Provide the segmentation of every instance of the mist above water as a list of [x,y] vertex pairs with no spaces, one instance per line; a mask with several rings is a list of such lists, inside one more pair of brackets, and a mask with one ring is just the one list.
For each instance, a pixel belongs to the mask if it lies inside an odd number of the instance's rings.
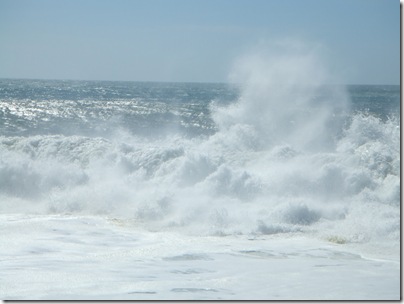
[[213,115],[215,122],[222,131],[242,124],[254,127],[265,147],[282,143],[291,144],[296,148],[309,149],[328,149],[333,143],[344,122],[344,117],[349,109],[349,99],[345,87],[332,85],[338,81],[327,73],[326,66],[317,49],[313,49],[288,43],[286,47],[268,48],[257,51],[240,58],[237,62],[231,75],[231,80],[241,84],[241,95],[238,101],[227,108],[217,109]]
[[[399,123],[393,119],[385,121],[364,113],[354,114],[349,111],[349,100],[345,87],[329,85],[336,82],[328,73],[326,66],[315,49],[289,47],[283,50],[261,50],[240,58],[236,63],[231,78],[241,85],[238,99],[226,106],[214,100],[209,108],[217,130],[214,134],[189,137],[175,131],[163,137],[137,136],[121,127],[109,138],[72,135],[39,135],[27,137],[1,137],[0,184],[1,212],[88,214],[121,218],[132,222],[137,226],[154,231],[171,229],[202,235],[307,233],[350,242],[399,238]],[[145,114],[145,119],[153,118]]]

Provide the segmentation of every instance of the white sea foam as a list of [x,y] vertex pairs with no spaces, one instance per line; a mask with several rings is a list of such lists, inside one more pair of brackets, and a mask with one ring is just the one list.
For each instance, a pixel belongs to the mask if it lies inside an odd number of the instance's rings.
[[[7,244],[0,252],[5,277],[0,283],[0,296],[9,299],[339,299],[399,299],[400,184],[400,132],[398,119],[382,119],[367,113],[350,113],[348,96],[343,86],[326,86],[334,81],[315,50],[299,47],[289,47],[287,52],[260,51],[240,59],[233,72],[233,80],[242,83],[239,99],[226,106],[213,101],[210,110],[217,131],[213,134],[185,136],[173,128],[163,134],[153,129],[148,136],[135,135],[122,127],[101,137],[69,134],[21,136],[0,136],[0,207],[1,243]],[[111,115],[99,105],[97,115]],[[129,109],[134,106],[130,102],[125,105]]]
[[219,130],[209,137],[183,137],[177,134],[158,139],[139,137],[120,131],[110,138],[56,135],[52,136],[1,137],[0,184],[1,212],[19,212],[96,214],[137,220],[139,224],[153,230],[174,229],[196,234],[269,234],[296,231],[315,234],[325,238],[336,236],[350,242],[391,238],[397,242],[399,234],[399,122],[393,119],[385,121],[370,115],[360,114],[351,115],[347,120],[349,101],[343,87],[325,86],[331,79],[314,51],[300,49],[284,54],[260,52],[241,59],[233,75],[244,84],[239,99],[228,106],[212,105],[212,116]]
[[1,243],[7,244],[7,250],[2,250],[2,273],[0,295],[3,299],[14,300],[20,299],[53,300],[196,300],[293,300],[365,300],[399,300],[399,264],[397,256],[380,255],[371,247],[367,247],[366,255],[362,256],[351,246],[324,242],[303,236],[287,237],[280,235],[254,237],[236,236],[219,237],[211,236],[191,236],[181,233],[162,231],[152,233],[139,229],[135,223],[116,219],[106,220],[97,216],[57,215],[32,216],[27,215],[0,215],[0,226],[3,232],[0,236]]

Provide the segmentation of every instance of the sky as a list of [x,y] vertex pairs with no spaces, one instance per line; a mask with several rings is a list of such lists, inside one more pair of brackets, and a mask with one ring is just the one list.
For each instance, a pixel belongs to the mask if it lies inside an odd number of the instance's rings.
[[396,0],[68,0],[0,0],[0,78],[154,81],[193,82],[227,82],[229,73],[237,59],[258,45],[284,39],[294,40],[323,47],[328,66],[332,73],[337,73],[344,84],[400,84],[400,2]]

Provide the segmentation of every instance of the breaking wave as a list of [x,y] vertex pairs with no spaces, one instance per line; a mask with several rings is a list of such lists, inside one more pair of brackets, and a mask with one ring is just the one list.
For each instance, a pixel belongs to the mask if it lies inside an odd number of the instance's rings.
[[398,240],[400,231],[400,139],[399,118],[382,119],[368,113],[351,114],[348,94],[342,86],[327,86],[331,79],[313,52],[285,54],[257,54],[243,58],[234,73],[242,85],[239,99],[225,107],[213,101],[211,105],[211,116],[218,130],[214,134],[190,137],[175,133],[159,138],[135,135],[121,130],[109,137],[97,137],[69,135],[38,135],[27,137],[0,137],[0,212],[92,214],[127,219],[142,227],[152,230],[177,229],[192,233],[208,235],[247,234],[311,233],[327,238],[347,242],[375,241],[381,239]]

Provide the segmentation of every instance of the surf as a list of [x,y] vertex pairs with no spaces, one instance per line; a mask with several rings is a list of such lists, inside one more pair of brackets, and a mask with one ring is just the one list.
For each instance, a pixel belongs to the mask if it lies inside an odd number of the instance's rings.
[[[140,227],[154,231],[173,230],[188,234],[207,235],[270,235],[299,233],[339,242],[376,242],[384,238],[396,242],[399,238],[399,207],[400,189],[399,166],[399,120],[395,118],[381,118],[365,111],[353,111],[349,92],[345,86],[329,84],[335,82],[317,48],[287,47],[287,51],[262,49],[239,58],[231,74],[237,93],[218,87],[190,85],[188,94],[185,84],[177,88],[174,84],[158,91],[159,100],[146,102],[142,97],[112,98],[120,92],[111,83],[106,100],[80,99],[67,103],[68,111],[37,112],[29,123],[44,123],[43,116],[52,121],[67,121],[87,130],[73,134],[49,130],[51,134],[5,135],[0,137],[0,192],[2,213],[94,215],[133,221]],[[179,91],[182,96],[204,96],[204,102],[169,102]],[[139,132],[138,117],[141,122],[150,121],[145,126],[146,132]],[[171,127],[163,131],[157,127],[160,122]],[[13,113],[19,117],[29,120],[23,111]],[[89,89],[98,92],[100,84],[91,84]],[[78,113],[87,113],[82,121]],[[133,119],[135,124],[126,124]]]

